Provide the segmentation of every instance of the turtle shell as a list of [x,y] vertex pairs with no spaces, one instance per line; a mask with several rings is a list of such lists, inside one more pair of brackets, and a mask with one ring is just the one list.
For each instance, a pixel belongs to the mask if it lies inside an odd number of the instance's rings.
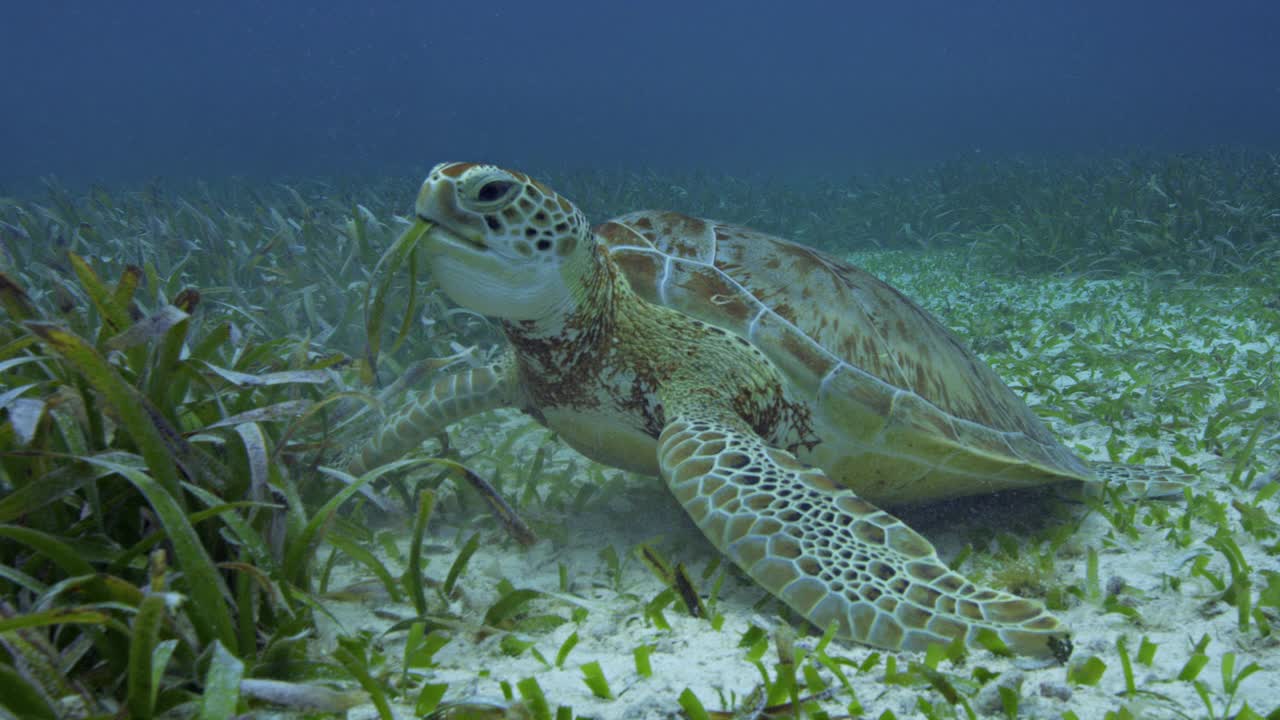
[[856,476],[859,491],[872,502],[902,503],[1092,477],[1087,465],[1054,439],[1046,426],[1004,382],[946,327],[903,294],[862,269],[814,249],[749,229],[669,212],[641,211],[599,225],[595,231],[638,295],[741,335],[763,351],[789,379],[791,396],[810,405],[824,442],[807,459],[846,483]]

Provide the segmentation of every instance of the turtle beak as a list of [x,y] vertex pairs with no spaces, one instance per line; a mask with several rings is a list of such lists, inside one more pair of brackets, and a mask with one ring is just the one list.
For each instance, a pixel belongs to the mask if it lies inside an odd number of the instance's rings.
[[415,203],[416,222],[427,224],[427,233],[433,237],[470,247],[474,249],[487,250],[489,246],[485,242],[485,229],[476,218],[469,218],[458,210],[452,185],[442,189],[429,180],[423,184]]
[[460,244],[478,250],[489,250],[482,234],[466,228],[450,227],[431,219],[417,216],[415,224],[423,226],[423,232],[429,237],[439,240],[450,241],[455,244]]

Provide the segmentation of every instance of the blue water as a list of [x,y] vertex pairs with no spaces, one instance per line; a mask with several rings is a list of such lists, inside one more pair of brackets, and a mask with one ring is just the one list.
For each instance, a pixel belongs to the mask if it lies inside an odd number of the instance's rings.
[[1106,152],[1139,149],[1180,152],[1225,144],[1280,150],[1280,2],[949,1],[943,2],[553,2],[299,2],[17,2],[9,0],[0,16],[0,65],[6,75],[0,122],[0,183],[18,183],[52,173],[66,182],[128,182],[152,177],[281,176],[416,172],[442,159],[485,159],[523,168],[632,167],[827,175],[899,172],[961,156]]

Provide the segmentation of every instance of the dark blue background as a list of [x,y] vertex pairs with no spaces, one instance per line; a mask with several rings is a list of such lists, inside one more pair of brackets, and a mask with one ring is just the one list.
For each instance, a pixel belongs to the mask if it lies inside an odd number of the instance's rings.
[[1280,148],[1280,2],[1168,2],[988,0],[929,2],[478,1],[368,2],[51,2],[6,2],[0,20],[0,66],[6,75],[0,117],[0,181],[19,182],[52,172],[68,182],[125,182],[152,177],[412,172],[441,159],[485,159],[519,167],[642,167],[827,174],[896,172],[966,154],[1110,152],[1138,148],[1180,152],[1219,144]]

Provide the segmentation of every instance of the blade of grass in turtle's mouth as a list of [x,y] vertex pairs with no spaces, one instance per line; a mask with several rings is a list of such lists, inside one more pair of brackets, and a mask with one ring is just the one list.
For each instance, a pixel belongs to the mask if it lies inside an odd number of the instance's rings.
[[463,233],[455,231],[445,225],[430,219],[421,215],[417,215],[417,219],[425,225],[424,236],[431,233],[436,233],[445,235],[448,239],[471,248],[482,250],[487,250],[488,246],[479,239],[473,238]]

